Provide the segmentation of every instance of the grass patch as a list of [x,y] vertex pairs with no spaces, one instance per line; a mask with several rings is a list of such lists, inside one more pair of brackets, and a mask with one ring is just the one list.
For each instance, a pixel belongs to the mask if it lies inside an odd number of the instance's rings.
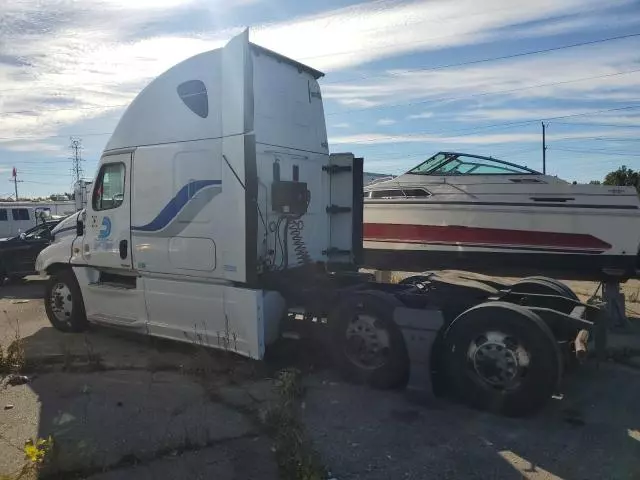
[[12,341],[5,350],[0,344],[0,375],[15,374],[21,373],[24,369],[26,362],[26,357],[25,353],[24,342],[20,334],[18,323],[16,321],[16,327],[13,341]]
[[105,369],[102,357],[98,352],[96,352],[92,342],[90,340],[86,334],[84,337],[84,342],[87,362],[90,368],[95,371],[99,371]]
[[279,373],[276,382],[278,397],[277,401],[264,413],[264,422],[268,432],[274,441],[276,459],[280,472],[280,477],[284,480],[322,480],[327,478],[327,473],[320,460],[307,438],[304,427],[299,418],[300,400],[303,394],[300,371],[295,369],[285,369]]

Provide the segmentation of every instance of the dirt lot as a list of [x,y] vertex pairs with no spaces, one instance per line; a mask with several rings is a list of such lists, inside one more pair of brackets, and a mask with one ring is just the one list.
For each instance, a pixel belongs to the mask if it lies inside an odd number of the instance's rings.
[[[462,479],[519,478],[640,479],[640,369],[610,361],[599,366],[588,364],[567,378],[562,397],[552,401],[546,410],[530,419],[506,419],[470,410],[444,398],[418,404],[410,402],[402,392],[381,392],[343,383],[327,366],[326,353],[312,344],[285,344],[267,365],[177,344],[96,328],[85,334],[65,335],[54,330],[47,322],[41,299],[43,284],[33,281],[2,288],[0,303],[0,342],[5,348],[19,333],[25,347],[29,384],[0,386],[0,479],[13,478],[29,461],[24,459],[24,441],[52,436],[55,443],[38,478],[143,479],[274,479],[278,478],[397,479],[455,478]],[[297,378],[278,377],[276,372],[290,364],[302,370],[301,389]],[[591,294],[595,285],[572,284],[579,294]],[[640,288],[639,284],[626,285],[628,295]],[[640,344],[634,336],[629,343]]]

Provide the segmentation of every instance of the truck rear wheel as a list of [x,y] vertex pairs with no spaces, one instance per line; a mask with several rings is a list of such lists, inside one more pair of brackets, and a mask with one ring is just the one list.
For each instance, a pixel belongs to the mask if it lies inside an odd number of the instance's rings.
[[365,291],[346,297],[329,317],[329,323],[334,361],[341,374],[351,381],[358,383],[365,383],[376,388],[385,389],[403,386],[407,382],[409,373],[409,362],[408,355],[402,334],[393,319],[395,307],[403,305],[394,297],[386,293],[374,291]]
[[529,414],[541,408],[555,392],[562,374],[562,363],[561,356],[552,332],[539,316],[524,307],[503,302],[489,302],[472,308],[464,312],[455,319],[444,334],[443,363],[448,383],[457,397],[471,406],[510,416],[519,416]]
[[52,325],[57,329],[64,332],[79,332],[85,330],[88,325],[85,312],[82,295],[76,279],[72,271],[68,270],[61,270],[51,275],[45,290],[45,309],[48,317]]

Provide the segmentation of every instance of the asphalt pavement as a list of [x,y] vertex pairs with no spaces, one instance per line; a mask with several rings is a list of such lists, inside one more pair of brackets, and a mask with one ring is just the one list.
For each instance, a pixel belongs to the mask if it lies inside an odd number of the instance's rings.
[[279,477],[272,435],[259,423],[260,413],[274,401],[273,371],[289,363],[304,370],[305,393],[299,404],[300,417],[312,446],[333,479],[487,479],[498,478],[640,479],[640,369],[611,362],[585,365],[566,379],[561,398],[553,399],[546,410],[528,419],[509,419],[471,410],[444,397],[421,403],[410,401],[403,392],[383,392],[344,383],[326,365],[326,352],[288,344],[291,354],[277,355],[277,366],[221,355],[209,355],[188,345],[157,341],[104,328],[95,328],[84,334],[63,334],[51,328],[43,311],[41,281],[5,286],[0,293],[0,342],[6,347],[19,331],[27,353],[30,382],[24,385],[0,387],[0,474],[13,474],[24,462],[22,448],[26,440],[54,435],[56,443],[55,454],[39,478],[88,478],[95,480],[214,478],[271,480]]

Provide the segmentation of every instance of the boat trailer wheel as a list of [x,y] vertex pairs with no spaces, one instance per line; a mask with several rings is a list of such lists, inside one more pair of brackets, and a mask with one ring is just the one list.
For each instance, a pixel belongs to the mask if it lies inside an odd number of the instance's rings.
[[350,320],[345,333],[346,335],[345,353],[349,360],[361,368],[368,369],[376,369],[387,363],[389,354],[390,344],[389,332],[384,328],[376,318],[370,315],[360,313]]
[[497,331],[489,331],[479,336],[471,343],[467,352],[467,357],[473,369],[481,380],[500,390],[508,390],[518,386],[522,377],[526,374],[530,359],[527,350],[513,337]]
[[58,321],[65,323],[69,323],[70,321],[73,309],[72,296],[71,291],[67,285],[61,282],[55,284],[51,291],[50,297],[49,299],[52,311]]

